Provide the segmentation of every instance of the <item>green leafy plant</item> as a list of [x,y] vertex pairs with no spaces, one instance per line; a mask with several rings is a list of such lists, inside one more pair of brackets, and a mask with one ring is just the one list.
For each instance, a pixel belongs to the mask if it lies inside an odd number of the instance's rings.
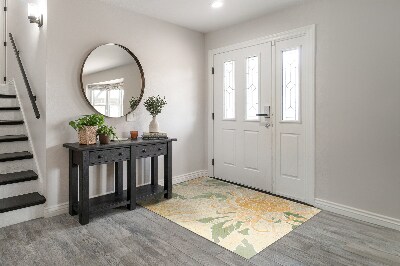
[[111,126],[103,125],[102,125],[98,128],[97,133],[99,136],[100,134],[104,135],[118,139],[117,134],[116,136],[115,128]]
[[162,99],[159,95],[155,96],[152,96],[146,99],[146,100],[144,103],[144,105],[146,109],[153,117],[156,116],[161,113],[162,109],[167,103],[164,96]]
[[69,125],[77,131],[78,131],[85,127],[86,126],[94,126],[101,127],[104,123],[104,116],[100,114],[93,114],[91,115],[84,115],[84,116],[77,119],[78,120],[71,121],[70,120]]
[[130,107],[132,111],[136,109],[139,105],[140,101],[140,98],[138,97],[132,97],[129,102],[130,102]]

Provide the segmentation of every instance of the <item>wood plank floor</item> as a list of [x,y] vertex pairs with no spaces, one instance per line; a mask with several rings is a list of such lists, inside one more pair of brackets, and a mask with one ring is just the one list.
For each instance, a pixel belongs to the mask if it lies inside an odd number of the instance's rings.
[[248,261],[233,253],[139,206],[135,211],[130,212],[122,208],[91,216],[90,224],[82,227],[75,218],[67,214],[47,219],[39,219],[0,229],[0,265],[147,265],[400,265],[400,232],[350,219],[324,211],[276,242]]

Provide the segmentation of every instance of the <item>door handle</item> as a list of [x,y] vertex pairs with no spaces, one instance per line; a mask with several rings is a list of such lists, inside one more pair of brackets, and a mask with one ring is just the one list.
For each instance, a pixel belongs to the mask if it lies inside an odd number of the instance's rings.
[[270,118],[270,115],[268,114],[256,114],[257,117],[261,117]]

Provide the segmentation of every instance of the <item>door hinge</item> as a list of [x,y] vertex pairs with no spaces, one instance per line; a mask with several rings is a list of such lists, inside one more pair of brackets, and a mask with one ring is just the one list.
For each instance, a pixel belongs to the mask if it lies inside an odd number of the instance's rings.
[[212,166],[214,166],[215,160],[213,158],[211,164],[212,162]]
[[4,12],[7,12],[7,7],[4,7]]
[[7,42],[5,42],[2,44],[6,47],[7,46]]
[[5,77],[3,79],[5,83],[7,80],[7,78]]
[[212,120],[214,120],[215,116],[214,112],[213,114],[212,112]]
[[211,72],[214,76],[215,71],[214,67],[212,67]]

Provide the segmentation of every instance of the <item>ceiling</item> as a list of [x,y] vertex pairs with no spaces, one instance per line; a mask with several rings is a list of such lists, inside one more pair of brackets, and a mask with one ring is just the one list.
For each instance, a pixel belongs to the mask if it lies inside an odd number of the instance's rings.
[[172,23],[197,31],[206,33],[262,16],[262,15],[282,9],[302,2],[306,0],[219,0],[225,2],[221,8],[214,9],[210,6],[215,0],[98,0],[100,1],[145,15]]

